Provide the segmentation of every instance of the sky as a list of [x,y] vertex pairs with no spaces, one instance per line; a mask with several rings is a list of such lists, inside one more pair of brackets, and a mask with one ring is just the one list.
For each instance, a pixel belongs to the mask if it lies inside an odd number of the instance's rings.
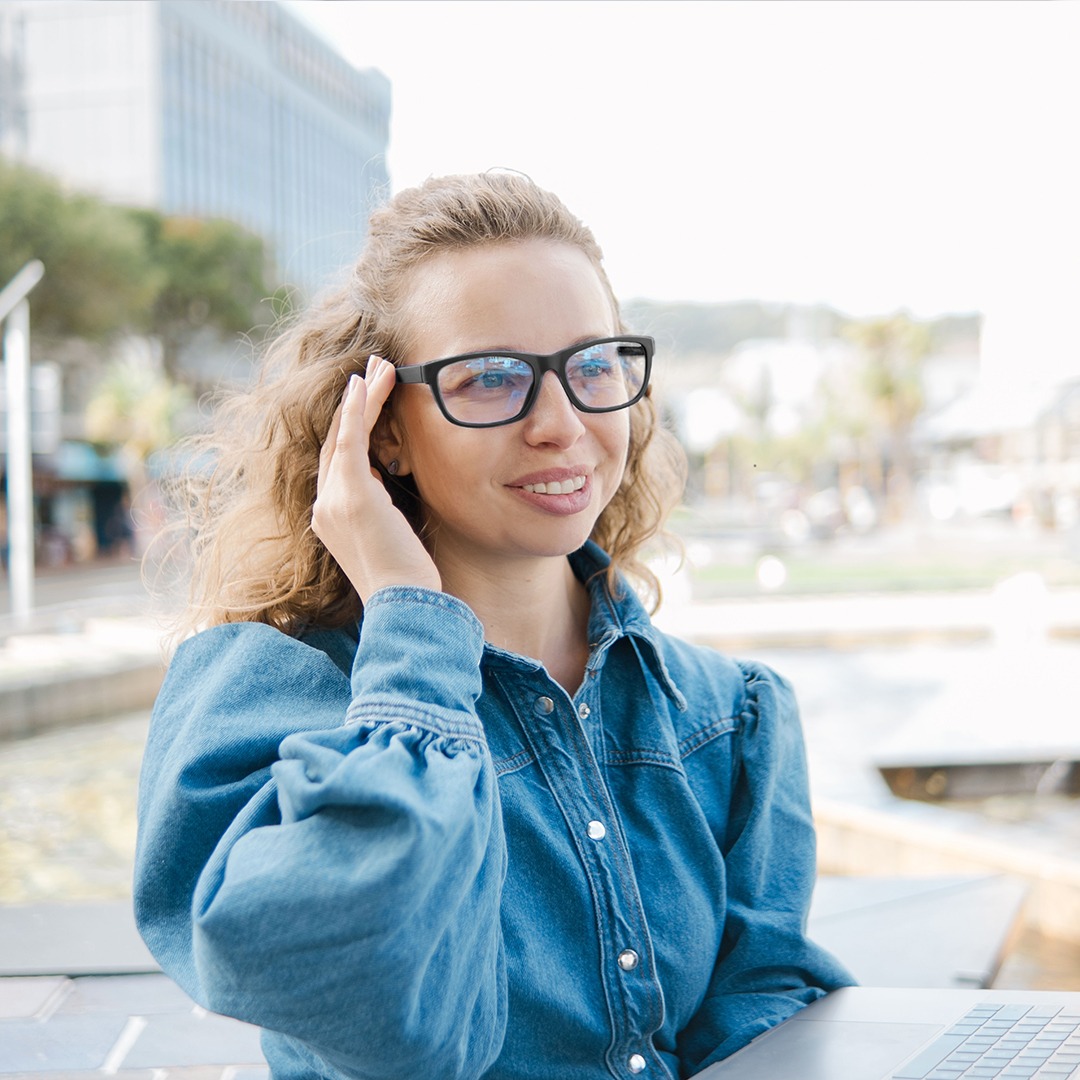
[[1050,322],[1049,347],[1077,321],[1048,313],[1076,308],[1080,292],[1080,62],[1080,3],[1070,0],[795,0],[287,0],[286,5],[358,67],[379,67],[393,84],[389,167],[393,191],[438,174],[502,167],[519,170],[557,193],[597,234],[616,293],[623,299],[824,302],[858,317],[906,309],[921,316],[982,310],[1004,335],[1037,310]]

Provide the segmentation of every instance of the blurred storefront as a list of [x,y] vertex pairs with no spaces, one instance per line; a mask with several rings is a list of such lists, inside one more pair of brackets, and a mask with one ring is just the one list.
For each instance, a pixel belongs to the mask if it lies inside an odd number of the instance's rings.
[[[130,510],[129,488],[119,453],[102,452],[89,443],[74,441],[61,442],[54,454],[34,456],[33,485],[36,544],[35,563],[43,567],[56,567],[132,553],[134,533]],[[6,504],[1,521],[6,564]]]

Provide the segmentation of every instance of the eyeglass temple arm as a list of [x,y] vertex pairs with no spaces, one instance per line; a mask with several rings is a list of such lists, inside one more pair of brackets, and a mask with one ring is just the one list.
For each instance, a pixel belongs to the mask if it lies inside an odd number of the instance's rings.
[[406,384],[419,384],[426,383],[430,380],[425,370],[425,365],[412,365],[396,368],[396,382]]

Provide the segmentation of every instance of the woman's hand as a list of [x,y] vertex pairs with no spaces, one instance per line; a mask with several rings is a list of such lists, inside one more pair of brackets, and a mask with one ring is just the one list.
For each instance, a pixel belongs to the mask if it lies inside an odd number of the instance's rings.
[[365,605],[376,590],[391,585],[413,585],[441,590],[441,577],[423,545],[399,510],[394,506],[377,471],[370,466],[368,453],[372,430],[395,383],[393,365],[378,357],[370,358],[364,378],[356,374],[351,377],[320,454],[317,497],[313,507],[312,529],[341,567]]

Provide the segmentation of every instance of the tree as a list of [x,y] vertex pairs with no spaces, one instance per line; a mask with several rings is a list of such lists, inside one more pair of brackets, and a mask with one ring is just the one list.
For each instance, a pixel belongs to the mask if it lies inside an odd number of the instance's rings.
[[852,323],[845,332],[859,349],[861,360],[858,387],[865,402],[872,432],[876,434],[884,479],[886,514],[895,520],[904,516],[909,510],[914,484],[914,467],[911,432],[924,404],[922,363],[929,350],[930,328],[903,314]]
[[178,360],[183,347],[207,326],[224,335],[250,332],[260,320],[259,309],[261,302],[276,302],[267,281],[268,259],[263,239],[230,222],[166,216],[151,210],[130,210],[130,219],[141,232],[149,255],[161,279],[155,296],[145,313],[143,328],[160,341],[165,374],[172,380],[180,377]]
[[48,175],[0,160],[0,284],[5,284],[28,260],[39,259],[45,264],[45,275],[33,294],[34,339],[81,338],[93,341],[105,340],[135,323],[159,290],[159,276],[152,264],[143,237],[126,212],[88,195],[69,195]]
[[184,431],[183,416],[193,407],[192,395],[188,389],[171,381],[146,357],[131,354],[111,362],[85,407],[84,422],[87,438],[101,450],[113,447],[120,449],[132,504],[143,507],[144,513],[150,513],[147,496],[149,481],[148,463],[152,454],[173,444]]
[[110,364],[86,406],[85,413],[86,432],[90,441],[101,446],[118,446],[131,461],[144,465],[153,452],[172,444],[181,433],[179,426],[180,417],[192,404],[191,394],[187,389],[172,382],[144,360],[125,357]]

